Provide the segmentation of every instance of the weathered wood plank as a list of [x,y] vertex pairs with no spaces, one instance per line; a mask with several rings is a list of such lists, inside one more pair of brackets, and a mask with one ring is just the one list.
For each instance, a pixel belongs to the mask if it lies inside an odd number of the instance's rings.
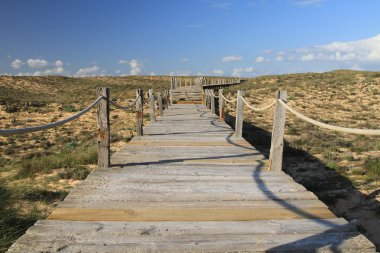
[[207,208],[183,208],[179,207],[170,209],[166,208],[156,207],[157,208],[109,209],[72,208],[55,208],[47,220],[60,220],[83,221],[229,221],[266,220],[271,219],[275,220],[280,219],[305,219],[305,213],[316,219],[336,218],[327,208],[319,207],[312,207],[300,208],[295,211],[289,208],[262,208],[258,207],[252,208],[247,207],[215,208],[211,207]]
[[[371,252],[375,250],[373,244],[355,230],[355,226],[335,217],[315,195],[296,183],[281,170],[268,171],[268,161],[262,154],[243,139],[234,137],[232,129],[202,105],[174,105],[165,111],[165,117],[158,117],[155,123],[144,128],[144,136],[135,137],[130,143],[112,156],[114,167],[97,169],[90,174],[85,181],[75,187],[46,221],[40,221],[11,247],[10,252],[194,252],[224,252],[229,251],[262,252]],[[173,79],[174,84],[180,84],[180,80]],[[173,101],[179,93],[174,90]],[[228,80],[216,79],[221,83]]]

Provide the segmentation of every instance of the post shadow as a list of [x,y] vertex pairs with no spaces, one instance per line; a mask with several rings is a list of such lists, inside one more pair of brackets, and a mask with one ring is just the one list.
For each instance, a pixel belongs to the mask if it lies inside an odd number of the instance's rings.
[[[312,192],[338,217],[342,217],[349,221],[353,219],[351,217],[365,218],[360,216],[358,208],[347,208],[341,212],[335,205],[338,200],[348,198],[350,194],[356,194],[362,199],[366,199],[370,196],[364,194],[357,190],[351,181],[336,171],[328,168],[321,160],[306,151],[299,149],[290,146],[288,142],[284,139],[283,171],[287,174],[292,177],[295,182],[304,186],[307,190]],[[243,138],[258,150],[267,158],[269,158],[270,147],[271,143],[271,132],[244,121],[243,126]],[[374,243],[378,252],[380,249],[380,245],[376,243],[376,234],[369,232],[370,228],[364,227],[360,224],[356,224],[357,230],[364,234],[370,240]],[[235,129],[235,117],[226,112],[225,119],[226,123]],[[336,242],[331,245],[332,252],[340,252],[338,248],[339,244],[349,238],[342,238],[342,242]],[[282,245],[273,249],[273,252],[285,250],[294,243]],[[371,211],[375,214],[380,211],[380,202],[373,198],[378,208]],[[312,237],[309,239],[315,241],[315,238],[325,238],[327,232]],[[260,180],[259,171],[256,171],[252,176],[255,181]],[[306,243],[308,238],[298,241],[297,243]],[[373,221],[380,226],[380,218]],[[311,169],[314,171],[313,176],[308,175]],[[271,195],[272,193],[266,189],[261,189]],[[304,218],[313,218],[308,216],[308,214],[304,214]],[[305,164],[301,168],[299,164]],[[329,191],[334,194],[325,193]],[[293,209],[294,207],[287,207]]]

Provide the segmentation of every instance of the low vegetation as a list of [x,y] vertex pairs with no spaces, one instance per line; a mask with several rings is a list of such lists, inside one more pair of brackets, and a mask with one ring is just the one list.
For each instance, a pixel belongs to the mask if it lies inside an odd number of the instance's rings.
[[[313,192],[328,205],[338,215],[357,222],[370,238],[380,247],[378,214],[380,213],[380,179],[379,175],[380,153],[380,137],[348,134],[321,129],[299,119],[287,111],[286,117],[284,164],[285,170],[297,181]],[[380,129],[380,72],[372,72],[340,70],[324,73],[314,73],[294,74],[275,76],[266,76],[250,79],[243,83],[225,90],[225,94],[231,98],[236,96],[236,91],[240,89],[245,90],[248,102],[259,107],[273,101],[276,90],[286,90],[288,94],[288,104],[296,110],[307,116],[325,123],[351,128]],[[262,151],[268,153],[273,120],[273,109],[262,112],[255,112],[245,109],[244,117],[247,124],[247,138],[251,138],[254,144],[262,147]],[[235,105],[228,104],[229,113],[234,115]]]
[[[96,122],[96,110],[92,110],[76,121],[54,129],[40,132],[0,138],[0,252],[3,252],[36,221],[47,216],[55,205],[66,196],[72,187],[85,178],[96,166],[97,161]],[[135,89],[142,88],[146,91],[151,88],[158,92],[169,87],[169,77],[109,77],[75,78],[54,76],[44,77],[18,77],[0,76],[0,129],[15,128],[51,123],[65,118],[85,108],[96,98],[96,88],[100,85],[110,87],[111,99],[121,104],[126,105],[135,99]],[[115,151],[132,139],[134,128],[134,112],[111,109],[111,150]]]
[[[0,137],[0,210],[0,252],[3,251],[39,218],[46,217],[57,202],[64,198],[73,186],[85,178],[95,168],[97,154],[96,141],[96,116],[93,110],[78,120],[53,130],[16,136]],[[342,134],[320,129],[299,120],[287,112],[285,160],[285,169],[298,181],[314,192],[334,210],[348,219],[353,219],[352,214],[340,206],[351,203],[355,195],[350,193],[352,187],[358,190],[366,199],[352,209],[358,218],[361,211],[378,208],[377,215],[380,215],[380,209],[377,204],[379,200],[380,168],[380,138]],[[257,106],[272,103],[276,89],[288,90],[288,103],[297,110],[306,115],[323,122],[342,126],[360,128],[380,128],[380,76],[380,72],[344,71],[335,71],[326,73],[314,73],[267,76],[249,79],[240,85],[225,89],[225,95],[231,98],[235,96],[237,89],[245,89],[247,100]],[[135,89],[142,88],[146,91],[151,87],[157,92],[169,87],[169,77],[102,77],[74,78],[54,76],[44,77],[18,77],[0,76],[0,129],[23,127],[50,123],[67,117],[89,105],[96,97],[95,90],[99,85],[111,87],[111,98],[118,103],[126,105],[135,98]],[[111,109],[111,148],[114,152],[132,138],[134,129],[134,115],[132,111],[122,111]],[[263,112],[245,111],[245,120],[248,125],[254,126],[250,132],[261,131],[254,138],[254,143],[266,154],[272,126],[273,109]],[[361,220],[362,229],[367,231],[368,236],[376,237],[365,222]],[[228,105],[229,113],[233,114],[234,105]]]

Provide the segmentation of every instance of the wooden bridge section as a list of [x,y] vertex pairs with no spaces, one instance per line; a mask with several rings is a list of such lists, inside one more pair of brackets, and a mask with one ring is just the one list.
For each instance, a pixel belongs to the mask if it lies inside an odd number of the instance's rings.
[[282,171],[268,171],[268,161],[262,154],[242,138],[235,138],[233,131],[226,123],[222,122],[203,105],[195,104],[177,104],[170,107],[163,116],[144,128],[144,136],[136,137],[121,150],[112,156],[112,167],[94,170],[87,179],[73,189],[46,220],[40,220],[10,248],[9,252],[187,252],[243,251],[264,252],[375,252],[373,244],[357,231],[354,225],[341,218],[337,218],[316,196],[294,181]]

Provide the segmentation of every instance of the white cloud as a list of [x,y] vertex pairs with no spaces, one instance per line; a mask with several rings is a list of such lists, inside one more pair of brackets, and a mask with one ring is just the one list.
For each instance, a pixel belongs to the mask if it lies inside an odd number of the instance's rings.
[[186,62],[190,59],[186,58],[183,58],[182,57],[181,62]]
[[34,73],[26,72],[20,72],[15,75],[17,76],[32,76],[33,74]]
[[100,72],[100,68],[97,66],[91,66],[93,67],[80,68],[75,75],[77,77],[96,76],[97,76],[101,74]]
[[281,52],[277,53],[276,60],[281,61],[286,57],[290,61],[315,62],[315,61],[328,62],[338,62],[350,64],[350,65],[362,63],[371,64],[380,64],[380,33],[379,35],[366,39],[344,42],[338,41],[323,45],[319,45],[291,50],[288,50],[287,53]]
[[295,0],[294,3],[295,5],[300,6],[318,6],[323,2],[325,1],[323,0]]
[[267,60],[262,56],[260,56],[256,58],[256,62],[259,63],[265,62]]
[[131,68],[131,72],[130,70],[131,75],[137,75],[141,73],[142,62],[139,61],[135,59],[132,59],[129,63],[129,64]]
[[232,76],[245,76],[249,74],[252,74],[254,71],[254,69],[251,65],[250,67],[242,68],[235,68],[233,71]]
[[48,64],[48,62],[46,60],[42,59],[28,59],[27,62],[28,66],[32,68],[42,68],[47,66]]
[[213,70],[213,74],[218,76],[222,76],[224,73],[224,71],[222,70]]
[[63,66],[63,62],[61,60],[57,60],[54,64],[54,66],[56,66],[58,68]]
[[271,54],[273,51],[274,50],[268,49],[261,52],[264,54]]
[[283,61],[284,59],[284,55],[278,54],[277,56],[276,54],[275,60],[278,61]]
[[150,75],[151,76],[155,76],[157,74],[154,72],[150,72],[149,76]]
[[59,74],[61,74],[65,71],[63,67],[58,67],[54,69],[55,72]]
[[316,59],[315,55],[310,53],[309,54],[303,55],[301,56],[300,60],[303,61],[312,61]]
[[[117,62],[120,64],[128,64],[130,67],[131,68],[130,73],[132,75],[137,75],[141,73],[142,71],[143,63],[141,61],[134,59],[133,59],[130,61],[122,59]],[[127,74],[122,74],[125,75]]]
[[350,69],[353,70],[363,70],[363,68],[362,68],[357,64],[353,64],[355,65],[352,65]]
[[174,71],[169,73],[169,76],[190,76],[191,74],[191,72],[187,70],[183,71]]
[[240,56],[233,55],[229,56],[226,56],[222,58],[222,62],[237,62],[242,60],[242,57]]
[[63,74],[65,71],[63,67],[56,67],[58,68],[50,69],[40,70],[33,72],[20,72],[15,76],[41,76],[54,75]]
[[120,74],[121,72],[121,70],[115,70],[115,74]]
[[18,69],[24,64],[21,60],[17,59],[16,58],[13,62],[12,60],[11,67],[14,69]]

